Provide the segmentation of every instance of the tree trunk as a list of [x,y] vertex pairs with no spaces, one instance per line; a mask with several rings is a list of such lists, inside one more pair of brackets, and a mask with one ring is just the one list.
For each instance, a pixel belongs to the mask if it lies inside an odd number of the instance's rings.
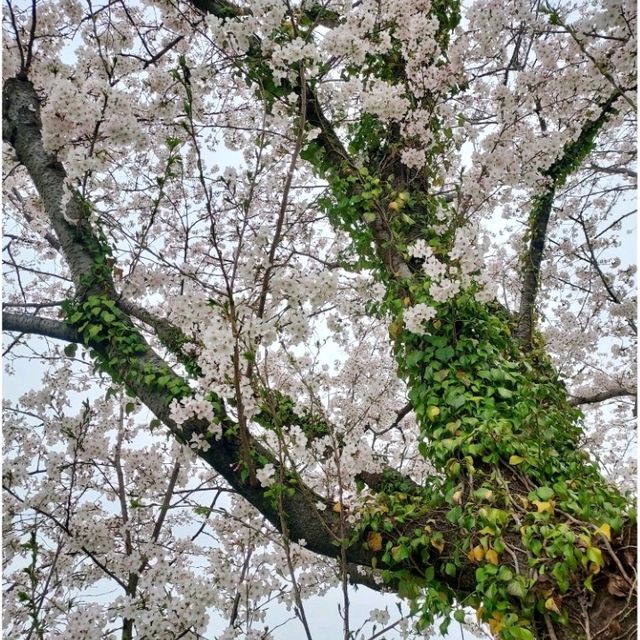
[[[410,211],[414,224],[401,238],[390,211],[414,200],[447,206],[429,193],[427,177],[406,174],[397,158],[382,160],[397,141],[390,132],[386,151],[370,145],[371,177],[383,165],[391,186],[371,203],[362,197],[372,185],[343,146],[310,86],[294,86],[307,127],[321,130],[304,155],[337,196],[347,198],[371,253],[360,257],[373,261],[387,290],[385,311],[393,317],[390,329],[401,375],[408,381],[409,397],[424,437],[419,450],[437,469],[426,486],[418,486],[394,472],[361,477],[377,494],[376,504],[363,510],[358,523],[345,531],[345,518],[330,507],[322,511],[311,505],[324,501],[287,470],[283,472],[289,483],[278,505],[263,487],[246,479],[246,450],[279,468],[277,460],[245,431],[243,444],[221,398],[212,398],[224,434],[219,441],[208,436],[209,421],[193,418],[179,426],[172,420],[167,399],[187,397],[191,388],[151,348],[134,321],[132,307],[118,298],[108,265],[108,249],[90,225],[84,201],[76,194],[63,206],[65,172],[55,155],[43,150],[38,96],[29,80],[15,77],[4,84],[3,139],[10,143],[35,184],[76,285],[76,298],[68,306],[64,323],[4,312],[4,330],[36,333],[86,344],[100,367],[145,404],[183,444],[198,434],[210,440],[211,448],[198,454],[278,529],[285,527],[292,540],[305,539],[309,550],[339,559],[345,546],[348,563],[382,570],[388,586],[415,600],[424,622],[468,604],[504,640],[632,638],[636,632],[636,525],[627,500],[605,482],[595,467],[580,450],[580,418],[543,350],[536,346],[531,318],[548,214],[532,241],[528,286],[519,325],[497,303],[480,303],[470,288],[437,305],[427,296],[428,284],[403,248],[415,232],[438,248],[433,221],[416,222],[419,211]],[[407,309],[429,304],[433,312],[429,333],[405,329]],[[193,2],[198,8],[225,19],[244,13],[227,2]],[[167,321],[147,315],[142,321],[161,338]],[[604,107],[599,119],[585,124],[591,138],[610,116]],[[181,358],[179,330],[168,327],[177,342],[164,344]],[[252,48],[243,62],[255,65],[259,47]],[[114,319],[104,323],[93,309],[106,310]],[[582,149],[566,149],[574,161]],[[266,422],[273,418],[266,409],[260,417]],[[133,344],[133,356],[120,347]],[[345,224],[335,211],[334,225]],[[292,417],[304,429],[301,416]],[[284,396],[274,402],[287,404]]]

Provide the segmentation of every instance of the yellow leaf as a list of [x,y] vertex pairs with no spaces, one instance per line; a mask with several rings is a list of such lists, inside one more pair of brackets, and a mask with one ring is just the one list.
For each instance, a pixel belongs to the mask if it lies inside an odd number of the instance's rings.
[[498,553],[494,550],[490,549],[486,551],[485,556],[485,560],[490,563],[494,565],[498,565],[499,563],[499,557]]
[[592,545],[591,537],[585,534],[581,534],[577,537],[579,538],[578,542],[578,546],[581,546],[585,548],[590,548]]
[[519,464],[525,460],[520,456],[513,454],[515,455],[510,456],[509,463],[509,464],[514,466]]
[[435,406],[429,406],[427,409],[427,416],[430,420],[434,420],[440,413],[440,411],[439,407]]
[[454,422],[450,422],[444,427],[453,435],[458,435],[460,434],[460,430],[459,428],[460,424],[459,420]]
[[342,509],[342,506],[340,502],[337,502],[333,507],[333,511],[337,513],[341,513]]
[[493,612],[490,620],[489,621],[489,626],[493,634],[497,637],[502,629],[503,629],[504,625],[502,621],[502,616],[501,612]]
[[463,491],[459,489],[459,490],[455,491],[452,497],[453,502],[458,505],[462,503],[463,495]]
[[407,296],[403,299],[403,303],[405,307],[411,306],[411,298],[408,296]]
[[431,541],[431,545],[438,550],[439,554],[440,552],[441,554],[444,549],[445,545],[444,541],[440,540],[436,540],[432,539]]
[[555,613],[559,614],[561,613],[553,597],[549,597],[545,602],[545,608],[550,611],[552,611]]
[[489,626],[491,631],[494,636],[494,637],[498,637],[501,630],[502,630],[503,626],[502,622],[492,619],[490,620],[489,621]]
[[481,545],[477,545],[477,546],[471,549],[468,555],[469,559],[472,561],[480,562],[484,557],[485,552]]
[[401,321],[395,321],[389,325],[389,333],[391,338],[397,338],[402,332],[403,326]]
[[522,507],[527,510],[530,508],[530,503],[527,497],[526,497],[522,495],[518,495],[517,497]]
[[611,541],[611,528],[609,524],[605,522],[595,531],[599,533],[605,537],[609,541]]
[[380,533],[376,532],[369,532],[367,539],[367,543],[369,550],[375,552],[379,551],[382,547],[382,537]]
[[554,507],[552,502],[548,501],[541,501],[535,500],[531,502],[536,505],[538,513],[545,513],[554,514]]
[[447,462],[446,469],[448,475],[453,478],[457,477],[460,473],[461,469],[461,465],[457,460],[452,459]]

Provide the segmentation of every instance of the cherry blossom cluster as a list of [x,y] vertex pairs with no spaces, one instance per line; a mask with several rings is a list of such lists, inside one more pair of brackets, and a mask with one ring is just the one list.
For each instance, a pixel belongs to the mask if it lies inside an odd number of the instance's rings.
[[[210,428],[183,445],[170,441],[138,404],[106,379],[97,382],[86,353],[67,356],[55,341],[9,343],[5,368],[22,386],[5,405],[3,535],[5,633],[27,637],[33,624],[29,602],[37,604],[46,637],[106,638],[121,635],[123,620],[131,620],[139,637],[277,638],[271,604],[281,604],[286,617],[297,608],[296,588],[304,600],[338,585],[339,566],[284,538],[196,456],[219,444],[222,432],[208,394],[220,395],[232,419],[242,407],[249,431],[274,458],[256,469],[259,485],[272,488],[279,481],[278,464],[297,475],[319,496],[308,508],[325,511],[339,504],[346,522],[355,520],[369,492],[358,492],[357,474],[391,467],[422,483],[434,470],[418,451],[420,435],[390,348],[386,318],[369,314],[384,297],[384,286],[357,265],[348,236],[332,228],[319,204],[328,187],[296,153],[322,130],[300,131],[299,95],[292,89],[266,107],[243,66],[244,55],[261,56],[275,83],[295,87],[302,72],[341,141],[365,113],[400,131],[399,157],[409,170],[432,169],[428,190],[447,201],[430,231],[441,236],[453,228],[451,248],[444,257],[421,239],[408,248],[421,267],[433,305],[422,302],[403,310],[407,330],[427,334],[437,305],[472,287],[479,302],[497,299],[511,312],[517,311],[525,232],[536,197],[549,188],[548,171],[607,97],[616,93],[615,110],[581,169],[556,188],[536,309],[545,344],[574,401],[585,408],[586,445],[610,479],[627,489],[635,479],[633,412],[635,381],[636,274],[631,239],[635,187],[635,2],[614,0],[597,3],[561,2],[555,13],[522,0],[469,2],[445,56],[435,38],[439,26],[427,0],[324,3],[342,17],[310,26],[299,20],[308,3],[257,0],[233,18],[203,17],[187,2],[99,3],[38,1],[31,78],[41,98],[44,145],[63,163],[69,184],[91,203],[92,228],[102,230],[112,248],[117,295],[177,327],[189,341],[181,347],[200,372],[189,380],[195,395],[172,403],[172,417],[178,425],[193,417],[209,421]],[[4,151],[5,303],[59,321],[60,302],[73,296],[72,283],[36,190],[7,144]],[[3,74],[8,79],[21,67],[20,44],[30,32],[32,9],[13,6],[16,27],[5,11]],[[263,428],[255,418],[276,390],[294,403],[296,416],[279,430]],[[180,375],[186,371],[161,341],[159,332],[141,315],[132,319]],[[396,79],[379,78],[369,62],[377,56],[397,57],[404,73]],[[381,626],[394,622],[384,608],[372,610],[369,620]],[[417,637],[408,621],[395,627],[400,637]],[[32,376],[33,359],[47,369],[41,381]],[[307,420],[325,426],[321,435],[309,433]],[[593,395],[605,390],[611,397],[592,406]],[[284,632],[300,634],[295,619]]]

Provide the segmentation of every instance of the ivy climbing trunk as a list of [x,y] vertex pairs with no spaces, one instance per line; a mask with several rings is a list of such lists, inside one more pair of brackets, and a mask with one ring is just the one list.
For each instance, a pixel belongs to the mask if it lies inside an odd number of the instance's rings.
[[[197,359],[183,347],[192,340],[178,328],[121,297],[114,282],[112,251],[88,200],[69,188],[61,161],[43,146],[39,96],[25,73],[4,82],[3,137],[33,180],[57,245],[69,269],[74,291],[64,305],[61,320],[4,312],[5,331],[34,333],[84,345],[99,368],[149,408],[179,442],[205,441],[197,455],[290,540],[305,539],[308,550],[341,560],[343,571],[364,567],[380,571],[388,588],[411,600],[419,623],[426,627],[438,615],[462,621],[467,606],[503,640],[617,639],[635,637],[637,600],[635,511],[629,498],[605,482],[595,463],[582,450],[582,414],[573,406],[535,328],[535,309],[547,235],[557,191],[589,155],[622,94],[617,88],[594,105],[593,116],[576,126],[577,134],[540,175],[540,184],[531,201],[528,232],[521,258],[520,311],[516,317],[484,294],[475,270],[465,271],[456,236],[469,222],[464,200],[438,190],[438,166],[453,144],[452,126],[436,110],[437,103],[451,95],[411,95],[402,42],[390,27],[388,51],[364,57],[363,69],[344,69],[346,81],[359,72],[368,80],[395,81],[414,109],[428,114],[423,123],[432,142],[419,169],[402,162],[403,131],[364,111],[346,125],[332,123],[323,105],[320,83],[306,78],[302,61],[283,80],[277,78],[257,31],[231,62],[270,112],[283,95],[293,101],[292,128],[297,135],[269,262],[263,274],[258,317],[263,317],[294,172],[300,157],[328,187],[321,206],[336,231],[347,235],[357,268],[369,271],[385,291],[384,299],[371,313],[387,319],[399,376],[403,379],[420,431],[418,450],[435,470],[423,485],[394,470],[359,475],[372,496],[352,523],[308,485],[252,435],[250,420],[273,433],[297,426],[310,442],[334,431],[333,425],[297,408],[294,400],[251,379],[257,411],[246,419],[240,403],[244,371],[253,372],[253,358],[234,345],[235,398],[206,394],[213,420],[193,416],[178,424],[169,405],[193,395],[192,379],[201,375]],[[456,1],[438,0],[429,5],[437,23],[434,39],[444,56],[460,17]],[[305,3],[274,31],[289,43],[294,19],[332,28],[341,23],[338,13]],[[192,9],[198,19],[205,13],[224,23],[251,17],[251,9],[227,1],[194,0]],[[194,99],[186,57],[180,54],[173,77],[186,91],[185,110],[192,116]],[[181,375],[151,347],[150,333],[187,373]],[[459,276],[446,292],[435,287],[437,268]],[[272,487],[262,486],[256,471],[271,465],[279,482]],[[352,578],[376,587],[371,570],[363,579],[353,570]],[[134,637],[133,621],[125,621],[124,637]],[[136,592],[138,575],[130,575],[130,592]]]
[[[349,234],[362,264],[371,267],[387,290],[381,311],[391,315],[390,336],[394,343],[400,374],[408,381],[410,401],[423,432],[420,451],[440,472],[424,488],[405,491],[391,484],[378,497],[380,509],[363,515],[359,534],[377,551],[374,562],[401,593],[415,599],[426,624],[438,613],[449,614],[454,602],[473,605],[494,633],[507,640],[527,640],[531,638],[630,637],[635,634],[636,588],[635,577],[634,516],[626,513],[627,499],[603,481],[596,466],[580,450],[581,414],[569,404],[565,387],[535,337],[534,311],[548,222],[556,191],[592,150],[595,138],[614,112],[619,90],[600,104],[598,116],[584,123],[580,132],[544,174],[548,187],[532,204],[528,249],[523,256],[521,307],[516,319],[495,303],[479,303],[473,283],[464,287],[447,302],[438,302],[430,293],[431,280],[407,248],[418,239],[430,247],[421,257],[435,256],[453,269],[457,262],[447,257],[454,243],[454,226],[462,223],[446,197],[436,195],[432,185],[436,170],[428,161],[421,171],[404,167],[396,151],[402,144],[399,127],[384,127],[374,115],[365,114],[351,127],[349,148],[344,146],[325,114],[313,87],[286,86],[300,97],[299,125],[320,130],[301,154],[329,184],[331,195],[324,206],[333,225]],[[369,71],[370,75],[403,83],[406,77],[396,41]],[[444,50],[459,18],[456,2],[434,4],[439,22],[438,41]],[[450,129],[434,115],[429,124],[433,141],[432,162],[450,142]],[[404,315],[419,304],[429,308],[429,330],[409,332]],[[244,60],[249,70],[265,62],[258,46]],[[261,92],[267,102],[278,97],[267,88],[275,84],[262,79]],[[197,4],[200,9],[232,20],[225,5],[224,15],[214,7]],[[430,109],[435,97],[428,94],[417,104]],[[438,515],[455,528],[455,533],[436,520]],[[442,224],[442,210],[448,212],[449,226]]]

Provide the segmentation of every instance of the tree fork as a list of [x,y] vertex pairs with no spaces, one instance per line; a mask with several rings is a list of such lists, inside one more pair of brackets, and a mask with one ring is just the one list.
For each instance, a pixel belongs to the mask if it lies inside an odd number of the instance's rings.
[[[348,541],[335,536],[341,519],[329,509],[322,513],[311,507],[318,498],[293,476],[291,486],[278,509],[262,488],[248,485],[238,474],[239,444],[233,433],[235,426],[220,404],[218,416],[224,427],[222,438],[199,455],[278,528],[284,510],[291,539],[306,538],[310,550],[339,558],[342,544],[348,544],[347,561],[385,569],[391,585],[407,596],[422,598],[421,588],[434,589],[461,602],[475,591],[475,605],[486,612],[493,631],[510,640],[527,640],[533,632],[543,638],[628,638],[635,632],[636,600],[634,515],[619,508],[620,522],[609,523],[607,502],[620,504],[620,495],[604,486],[586,459],[569,455],[577,445],[577,418],[570,410],[565,393],[541,353],[522,354],[505,319],[477,318],[492,313],[490,305],[465,307],[473,318],[439,318],[440,343],[412,342],[411,335],[398,334],[399,360],[417,359],[404,369],[417,398],[412,402],[423,426],[424,443],[439,467],[431,488],[405,487],[400,478],[362,478],[379,491],[376,502],[363,510],[364,524],[348,532]],[[42,150],[35,92],[23,77],[6,82],[3,136],[11,143],[38,188],[73,275],[80,304],[107,304],[107,314],[117,303],[112,280],[104,270],[95,279],[95,247],[103,248],[89,225],[82,226],[86,215],[82,201],[74,197],[62,212],[64,170],[54,156]],[[90,336],[80,323],[63,323],[21,314],[5,314],[5,329],[83,341],[103,364],[120,355],[105,335]],[[165,392],[142,382],[118,360],[111,370],[185,443],[194,434],[207,434],[208,421],[192,419],[179,428],[171,421]],[[160,368],[181,393],[187,393],[186,384],[150,348],[122,305],[119,318],[139,348],[135,358]],[[306,104],[308,121],[321,125],[321,141],[337,173],[346,172],[340,141],[317,104]],[[403,257],[380,221],[368,221],[390,281],[399,277],[396,259]],[[227,19],[246,14],[230,2],[205,1],[193,5]],[[478,366],[466,368],[459,358],[478,350],[478,332],[484,331],[484,343],[495,346]],[[553,450],[559,450],[558,465],[571,463],[581,475],[574,487],[571,475],[555,475],[544,466],[545,458],[553,465]],[[491,587],[502,580],[508,586],[500,608],[493,603]],[[557,568],[567,556],[584,563],[567,577]],[[440,383],[445,380],[459,386],[458,398],[473,390],[461,405]],[[539,402],[515,417],[513,412],[529,395]],[[516,376],[513,380],[494,380],[479,373],[486,371]],[[597,504],[592,519],[581,516],[591,496]],[[464,420],[496,407],[496,413],[477,423]],[[545,230],[541,227],[534,261],[542,258]],[[270,454],[255,443],[255,453],[272,462]],[[566,613],[565,625],[555,622],[558,612]],[[457,375],[469,371],[483,383]],[[538,445],[538,454],[517,447]],[[537,274],[530,298],[532,308],[537,286]],[[492,393],[481,399],[485,387],[492,387]],[[561,183],[561,168],[552,180]],[[563,421],[563,412],[573,417]]]
[[[551,638],[572,637],[573,633],[566,624],[569,620],[585,630],[585,635],[595,634],[604,638],[609,627],[605,628],[597,619],[603,596],[598,595],[599,591],[615,589],[611,586],[617,578],[602,578],[613,567],[613,575],[622,576],[626,586],[625,597],[617,600],[615,618],[623,635],[631,632],[627,615],[629,603],[632,609],[635,605],[635,584],[629,582],[627,571],[623,570],[618,554],[607,540],[607,560],[603,559],[602,551],[598,547],[583,554],[603,562],[590,570],[593,575],[576,571],[589,586],[578,588],[577,584],[563,586],[563,578],[554,576],[550,581],[552,585],[557,581],[559,586],[550,588],[544,586],[550,578],[543,570],[551,571],[553,563],[553,553],[542,566],[527,572],[530,577],[529,587],[536,592],[537,607],[523,616],[533,616],[531,622],[538,636]],[[591,149],[595,136],[609,118],[618,95],[612,96],[603,104],[601,114],[596,120],[587,122],[577,140],[565,147],[562,157],[555,162],[545,174],[551,181],[551,187],[536,205],[536,214],[533,218],[531,245],[526,269],[519,323],[514,332],[525,352],[530,351],[533,327],[532,312],[537,290],[538,275],[542,259],[547,225],[556,188],[562,185],[567,175],[577,167]],[[557,380],[549,365],[541,355],[533,353],[531,358],[521,351],[517,344],[508,346],[513,339],[510,335],[510,329],[505,324],[501,339],[505,345],[505,350],[510,352],[505,361],[501,355],[493,354],[485,365],[488,369],[508,364],[517,371],[528,372],[524,377],[520,374],[520,385],[538,385],[534,388],[542,389],[547,385],[549,391],[542,391],[543,406],[552,403],[559,421],[554,439],[561,451],[575,452],[579,430],[576,426],[577,415],[566,422],[561,419],[561,413],[569,411],[566,392]],[[350,176],[355,172],[356,163],[349,158],[343,145],[323,113],[313,90],[307,89],[307,104],[302,106],[306,111],[306,121],[321,130],[315,142],[323,149],[323,155],[314,158],[311,153],[307,156],[319,174],[327,178],[331,184],[336,178],[353,184],[352,195],[359,196],[361,188],[359,175],[354,181]],[[519,465],[528,457],[519,455],[520,450],[515,448],[505,454],[498,453],[496,457],[489,449],[483,456],[483,444],[467,446],[463,443],[458,454],[455,446],[447,453],[441,452],[440,468],[451,471],[457,469],[452,475],[460,478],[462,485],[472,481],[473,473],[478,474],[480,480],[491,478],[499,471],[500,465]],[[555,503],[547,500],[552,496],[556,499],[555,491],[546,486],[560,481],[558,477],[545,476],[545,472],[536,470],[536,464],[531,459],[532,480],[526,478],[525,464],[515,472],[506,471],[503,475],[507,487],[506,491],[512,501],[519,495],[531,495],[544,519],[546,511],[554,513]],[[392,237],[388,233],[386,226],[380,224],[382,218],[372,213],[370,220],[366,214],[361,217],[371,228],[378,255],[386,271],[388,287],[392,288],[400,286],[406,296],[406,288],[402,285],[389,283],[397,279],[402,280],[411,277],[411,271],[407,268],[402,258],[398,261]],[[444,399],[432,388],[437,381],[430,375],[425,375],[418,365],[414,372],[409,371],[410,390],[414,392],[424,384],[426,403],[421,406],[421,398],[415,395],[411,397],[412,403],[432,442],[436,454],[440,442],[444,436],[428,430],[429,424],[440,412],[438,405],[429,403],[441,403]],[[526,626],[518,626],[518,615],[515,621],[503,622],[501,613],[495,608],[491,619],[493,631],[513,640],[527,640]],[[558,513],[549,520],[561,529],[567,527],[565,544],[571,544],[578,539],[578,534],[570,533],[571,526],[596,529],[600,525],[609,527],[606,521],[593,524],[576,519],[575,515]],[[577,457],[574,464],[592,480],[585,480],[585,488],[593,481],[601,487],[602,495],[598,499],[604,506],[610,491],[597,479],[597,475],[587,462]],[[430,359],[419,345],[416,350],[409,348],[399,350],[400,363],[416,355],[418,363],[423,357],[425,364]],[[528,438],[537,438],[536,433],[545,430],[547,422],[542,417],[534,419],[532,424],[526,428]],[[440,345],[440,350],[451,349],[452,355],[457,352],[459,341],[456,328],[445,340],[445,345]],[[538,521],[536,513],[530,514],[532,506],[529,502],[518,517],[526,518],[530,529],[537,530]],[[472,562],[490,555],[488,564],[493,565],[498,556],[494,550],[483,545]],[[501,401],[508,403],[515,392],[518,399],[523,397],[519,389],[500,386]],[[562,618],[556,599],[563,604],[565,625],[552,622],[552,617]],[[618,529],[622,535],[636,525],[630,523],[619,523]],[[581,544],[592,545],[592,535],[582,533]],[[404,557],[411,562],[411,551],[397,551],[396,558]],[[523,542],[516,537],[509,542],[516,548],[522,548]],[[584,603],[588,601],[589,589],[593,589],[596,594],[588,607]],[[479,504],[474,508],[477,514],[491,512]],[[483,591],[485,600],[484,604],[488,607],[491,596],[489,591]],[[399,586],[401,592],[412,594],[408,586],[403,587],[402,577]],[[560,426],[564,421],[570,430],[565,435]],[[607,608],[611,613],[615,602],[607,600]],[[514,426],[516,436],[521,439],[526,433],[520,433]],[[442,358],[444,368],[451,355]],[[455,421],[456,415],[454,411],[447,419]],[[463,492],[454,502],[466,499]],[[606,510],[592,517],[603,518]],[[508,411],[501,420],[511,420]],[[571,598],[569,594],[575,592],[573,604],[569,605]],[[399,263],[405,266],[406,273],[397,267]],[[411,296],[414,303],[416,294],[419,300],[420,293],[415,293]],[[458,366],[464,371],[469,370],[462,363]],[[519,575],[518,564],[514,556],[515,567]],[[521,597],[509,592],[509,598]],[[512,592],[518,593],[517,586],[512,586]],[[438,548],[438,538],[431,541]],[[464,463],[472,469],[464,471]],[[471,492],[467,492],[466,498],[471,498]],[[453,427],[451,436],[457,435]],[[488,307],[484,307],[483,313],[487,313]],[[402,573],[401,562],[398,575]],[[529,393],[526,386],[523,393]],[[519,610],[520,604],[513,608]],[[603,537],[610,533],[606,530]],[[593,588],[594,582],[599,589]],[[369,166],[369,173],[374,169]],[[602,569],[603,576],[599,575]],[[591,612],[594,617],[590,619]]]

